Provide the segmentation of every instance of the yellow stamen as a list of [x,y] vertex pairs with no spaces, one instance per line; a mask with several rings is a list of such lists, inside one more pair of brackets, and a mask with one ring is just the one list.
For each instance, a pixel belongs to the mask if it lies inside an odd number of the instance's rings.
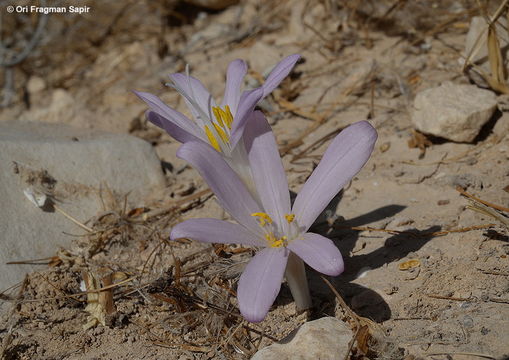
[[221,126],[221,127],[225,128],[224,122],[223,121],[221,117],[221,109],[218,107],[213,107],[212,110],[214,115],[216,119],[219,123]]
[[212,123],[212,124],[223,142],[224,144],[229,143],[229,139],[227,134],[225,132],[220,126],[215,123]]
[[288,223],[292,223],[293,222],[295,218],[295,214],[286,214],[285,217]]
[[271,218],[267,213],[262,212],[258,212],[256,213],[252,213],[251,216],[256,217],[258,217],[260,222],[260,225],[263,226],[267,223],[272,224],[273,220]]
[[276,239],[273,233],[268,233],[270,234],[266,234],[265,237],[270,247],[275,248],[285,246],[287,238],[286,236],[281,237],[280,239]]
[[205,132],[208,139],[211,145],[219,152],[221,152],[221,150],[218,142],[216,138],[208,127],[209,126],[205,125]]
[[219,107],[213,107],[212,110],[215,117],[220,126],[224,129],[226,129],[226,126],[230,131],[233,120],[233,116],[231,112],[229,105],[225,105],[225,110],[224,110]]
[[225,112],[224,110],[225,116],[223,120],[225,120],[225,122],[229,129],[231,129],[231,127],[233,120],[233,116],[231,112],[230,108],[227,104],[225,107]]

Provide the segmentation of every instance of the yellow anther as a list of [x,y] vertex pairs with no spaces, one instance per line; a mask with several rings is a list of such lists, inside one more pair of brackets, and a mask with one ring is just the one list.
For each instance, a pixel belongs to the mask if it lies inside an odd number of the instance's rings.
[[295,218],[295,214],[286,214],[285,217],[288,223],[292,223],[293,222]]
[[231,112],[229,105],[225,105],[225,110],[224,110],[219,107],[213,107],[212,110],[215,117],[220,126],[224,129],[226,129],[226,126],[230,131],[233,120],[233,116]]
[[211,145],[219,152],[221,152],[221,149],[218,142],[216,138],[208,127],[208,126],[204,125],[206,126],[204,127],[206,135]]
[[266,234],[265,237],[267,241],[269,246],[273,248],[281,247],[286,245],[286,241],[287,237],[285,236],[281,237],[280,239],[276,239],[276,238],[273,233],[268,233],[270,234]]
[[212,110],[215,117],[218,122],[221,126],[221,127],[225,128],[225,126],[222,118],[221,113],[222,110],[218,107],[213,107]]
[[224,120],[228,128],[231,129],[231,126],[233,122],[233,116],[231,112],[230,108],[227,104],[225,107],[225,111],[224,112],[225,116],[223,120]]
[[229,143],[229,138],[227,134],[225,132],[220,126],[215,123],[212,123],[212,124],[223,142],[224,144]]
[[256,217],[258,217],[260,222],[260,225],[263,226],[267,223],[272,224],[273,220],[271,218],[267,213],[262,212],[258,212],[256,213],[252,213],[251,216]]

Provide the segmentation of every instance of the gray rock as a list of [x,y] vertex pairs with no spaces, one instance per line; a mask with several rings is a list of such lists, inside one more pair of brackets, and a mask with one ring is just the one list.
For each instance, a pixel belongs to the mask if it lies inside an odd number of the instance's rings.
[[491,91],[480,89],[473,85],[458,85],[447,82],[438,87],[425,90],[419,93],[414,100],[414,106],[412,114],[412,122],[419,131],[459,142],[472,142],[478,134],[482,126],[490,119],[497,107],[497,102],[495,94]]
[[44,197],[53,199],[57,206],[78,220],[84,222],[103,210],[99,190],[108,188],[119,195],[130,193],[127,200],[138,205],[153,188],[165,186],[165,181],[158,158],[150,145],[143,140],[127,135],[121,135],[74,128],[60,124],[50,124],[26,122],[0,123],[0,197],[2,201],[2,215],[0,219],[0,291],[23,279],[25,273],[37,268],[27,265],[7,265],[5,262],[43,258],[54,255],[59,245],[68,246],[74,238],[63,233],[83,234],[84,231],[51,207],[39,208],[26,197],[31,195],[32,201],[44,203]]
[[312,359],[343,360],[348,350],[349,343],[353,336],[352,330],[347,324],[335,318],[328,317],[323,318],[306,323],[289,335],[279,343],[271,345],[258,351],[252,358],[252,360],[269,360]]

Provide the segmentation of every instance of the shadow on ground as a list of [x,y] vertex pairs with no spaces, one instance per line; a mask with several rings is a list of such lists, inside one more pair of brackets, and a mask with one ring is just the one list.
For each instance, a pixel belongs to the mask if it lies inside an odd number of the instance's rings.
[[[348,220],[337,219],[332,223],[326,214],[336,214],[336,209],[341,197],[341,194],[335,198],[310,230],[325,235],[334,241],[343,254],[345,263],[345,271],[342,275],[329,279],[342,296],[347,304],[360,316],[368,318],[379,323],[386,321],[391,318],[391,308],[376,291],[351,282],[356,279],[360,270],[367,267],[373,270],[404,258],[409,254],[417,251],[433,238],[432,233],[440,230],[440,226],[432,226],[424,230],[410,229],[404,233],[392,235],[386,239],[384,245],[367,254],[351,255],[359,238],[359,232],[350,228],[355,227],[360,227],[393,217],[403,210],[406,206],[393,204],[376,209],[370,212]],[[321,278],[319,274],[313,270],[308,268],[308,275],[311,292],[314,296],[315,312],[314,316],[319,317],[326,315],[334,316],[334,295]],[[284,285],[280,302],[285,303],[291,296],[288,288]],[[316,294],[329,294],[325,296],[320,295],[320,300]]]

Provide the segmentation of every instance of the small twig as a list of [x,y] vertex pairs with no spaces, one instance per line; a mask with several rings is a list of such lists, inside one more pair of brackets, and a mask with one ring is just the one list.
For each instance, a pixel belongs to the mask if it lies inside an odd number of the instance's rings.
[[91,228],[83,224],[76,219],[72,217],[72,216],[68,214],[60,208],[53,204],[53,208],[58,212],[63,215],[77,225],[83,229],[90,233],[94,233],[94,230]]
[[466,352],[455,352],[453,353],[434,353],[425,355],[428,357],[437,356],[447,355],[446,356],[454,355],[458,355],[475,356],[477,357],[495,360],[497,359],[493,357],[492,356],[483,354]]
[[294,156],[290,162],[293,163],[299,159],[307,152],[311,149],[315,148],[318,144],[318,146],[322,144],[330,139],[336,135],[341,131],[345,128],[344,127],[340,127],[330,132],[314,142],[308,146],[303,150]]
[[459,186],[457,186],[456,189],[462,195],[482,204],[500,211],[507,212],[509,213],[509,208],[503,207],[503,206],[488,202],[488,201],[483,200],[468,193],[463,189]]
[[334,286],[331,284],[329,280],[322,275],[319,275],[322,279],[332,291],[336,297],[336,298],[341,305],[343,309],[348,315],[355,323],[356,332],[352,338],[349,343],[348,349],[345,355],[345,360],[348,360],[359,331],[361,327],[359,319],[357,315],[350,309]]
[[507,272],[489,271],[491,270],[476,269],[482,272],[483,274],[494,275],[505,276],[509,276],[509,273]]
[[74,294],[60,296],[56,297],[39,299],[28,299],[21,301],[24,303],[41,302],[45,301],[60,300],[70,298],[74,298],[78,297],[92,293],[99,293],[122,285],[135,279],[136,277],[134,276],[129,278],[128,278],[117,283],[97,289],[93,290],[89,290],[87,291]]
[[368,227],[356,227],[340,226],[336,226],[336,228],[352,230],[361,231],[365,231],[384,232],[394,234],[400,234],[409,235],[413,237],[423,237],[438,236],[442,236],[446,235],[450,233],[459,233],[489,228],[494,226],[497,224],[490,223],[488,224],[477,225],[469,227],[450,230],[439,231],[426,233],[418,233],[410,231],[402,231],[387,229],[380,229]]
[[509,299],[506,299],[492,298],[490,296],[489,301],[497,303],[509,304]]
[[145,222],[150,219],[154,217],[161,216],[166,214],[191,201],[195,200],[205,195],[212,195],[210,189],[206,189],[193,194],[188,196],[184,198],[178,200],[162,208],[153,210],[146,213],[143,213],[129,220],[130,222],[134,223]]
[[462,298],[445,296],[433,294],[426,294],[426,296],[430,297],[430,298],[446,300],[457,301],[463,301],[463,302],[472,300],[472,298]]

